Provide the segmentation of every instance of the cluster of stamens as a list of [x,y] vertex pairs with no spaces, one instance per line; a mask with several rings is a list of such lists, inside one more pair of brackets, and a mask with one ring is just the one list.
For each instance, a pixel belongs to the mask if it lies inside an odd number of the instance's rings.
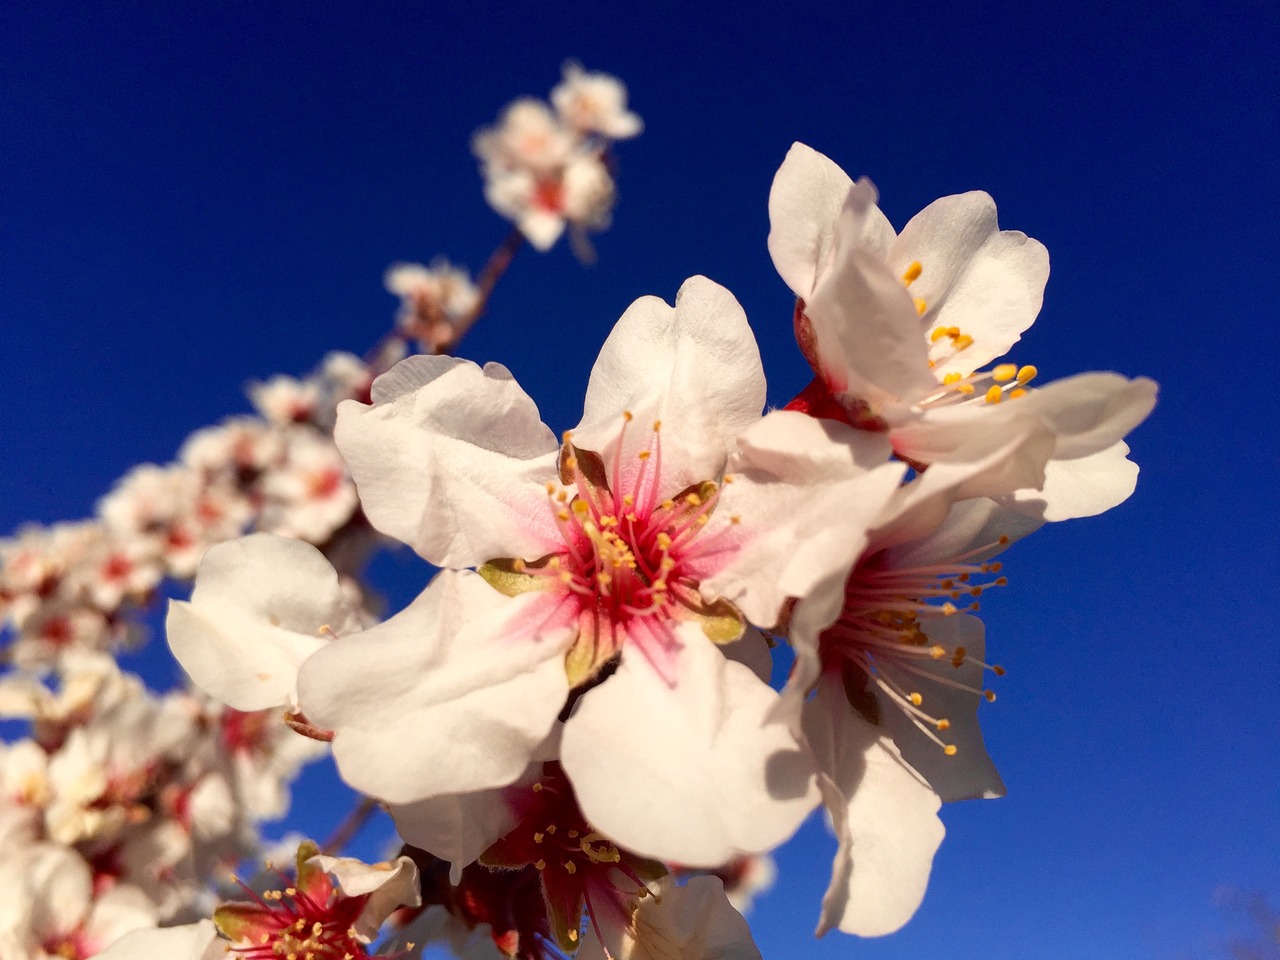
[[1003,535],[998,541],[974,549],[950,562],[909,568],[887,566],[881,553],[861,560],[847,583],[845,605],[839,620],[821,636],[821,650],[826,663],[852,666],[860,670],[888,701],[900,708],[914,725],[951,757],[958,748],[937,735],[951,728],[951,719],[930,712],[924,695],[912,681],[922,680],[971,693],[992,703],[996,698],[994,691],[977,687],[922,666],[944,661],[956,669],[969,664],[1002,677],[1004,668],[980,660],[962,646],[949,647],[934,641],[929,634],[929,621],[980,610],[979,598],[986,590],[1007,585],[1000,562],[965,562],[970,558],[990,553],[1010,542]]
[[259,896],[241,882],[242,889],[252,897],[258,907],[256,924],[270,928],[256,934],[256,942],[232,944],[229,949],[247,960],[365,960],[369,955],[353,924],[367,897],[341,898],[334,904],[320,903],[293,885],[265,891]]
[[535,562],[513,561],[513,568],[519,573],[556,579],[560,588],[576,597],[593,636],[605,645],[601,658],[616,652],[628,631],[669,651],[677,646],[669,622],[680,615],[680,607],[697,608],[700,602],[696,580],[688,573],[689,560],[711,547],[715,538],[703,535],[725,485],[734,480],[726,474],[719,483],[707,481],[668,497],[661,497],[662,453],[660,420],[653,422],[648,442],[634,454],[635,464],[624,463],[627,433],[634,416],[625,411],[610,470],[606,476],[603,461],[596,454],[578,449],[566,431],[560,459],[560,483],[546,483],[547,500],[563,544],[563,550]]
[[[979,399],[986,404],[997,404],[1004,400],[1017,399],[1027,394],[1026,385],[1039,373],[1034,366],[1005,363],[985,371],[976,371],[966,375],[955,371],[945,374],[940,381],[941,390],[923,401],[932,406]],[[956,326],[939,326],[934,327],[928,334],[930,349],[929,367],[933,369],[975,344],[974,338]],[[924,273],[920,261],[911,261],[901,276],[902,284],[907,288]],[[923,316],[928,308],[927,301],[918,297],[912,297],[918,315]]]

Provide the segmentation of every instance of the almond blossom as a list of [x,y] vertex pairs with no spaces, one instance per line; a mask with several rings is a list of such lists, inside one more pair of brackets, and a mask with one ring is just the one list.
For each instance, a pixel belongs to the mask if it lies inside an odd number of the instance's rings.
[[[764,644],[744,621],[773,625],[787,597],[801,596],[857,554],[868,524],[903,476],[883,439],[788,413],[760,419],[765,389],[759,356],[741,309],[727,292],[701,277],[686,282],[673,309],[652,296],[633,303],[610,336],[592,372],[582,423],[559,444],[505,369],[446,358],[414,358],[374,383],[372,406],[343,405],[336,434],[371,522],[441,567],[479,567],[481,574],[443,574],[410,609],[357,639],[329,644],[302,665],[299,698],[309,718],[335,731],[334,754],[349,783],[395,803],[501,785],[518,777],[571,694],[576,705],[565,724],[560,758],[589,820],[606,835],[638,852],[700,866],[718,866],[736,853],[764,851],[791,833],[812,803],[807,764],[784,726],[766,721],[777,696],[747,667],[716,646]],[[841,443],[830,438],[830,428],[848,430]],[[783,797],[768,781],[791,783]]]
[[796,312],[797,337],[817,376],[796,407],[889,434],[897,454],[921,466],[947,460],[960,444],[997,446],[1023,420],[1038,427],[1019,455],[1044,474],[1042,481],[1006,491],[1014,505],[1049,520],[1100,513],[1129,497],[1138,470],[1126,457],[1122,437],[1145,418],[1154,404],[1156,385],[1146,378],[1128,379],[1112,373],[1081,374],[1038,389],[1030,386],[1039,371],[1032,365],[1005,362],[986,367],[1012,347],[1037,316],[1049,269],[1044,246],[1018,232],[998,230],[993,200],[980,190],[936,200],[897,234],[876,205],[876,190],[866,178],[855,183],[827,157],[797,142],[778,171],[771,192],[769,249],[778,271],[799,299]]

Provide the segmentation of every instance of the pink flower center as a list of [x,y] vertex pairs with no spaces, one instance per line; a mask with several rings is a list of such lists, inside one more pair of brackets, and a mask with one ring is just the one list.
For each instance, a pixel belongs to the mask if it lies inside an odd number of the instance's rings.
[[580,639],[569,656],[569,674],[575,684],[592,676],[621,649],[624,639],[636,644],[668,683],[674,683],[672,659],[681,646],[674,631],[679,620],[698,619],[711,639],[723,642],[738,638],[742,628],[741,616],[727,602],[706,603],[699,594],[698,583],[714,564],[729,525],[707,531],[723,485],[733,481],[731,476],[692,485],[674,496],[662,497],[661,423],[654,422],[649,436],[630,463],[624,462],[627,435],[633,416],[628,412],[608,471],[599,455],[576,448],[567,433],[560,460],[561,483],[547,483],[548,501],[564,548],[535,562],[511,561],[511,567],[518,573],[550,579],[548,586],[561,599],[557,611],[576,620]]

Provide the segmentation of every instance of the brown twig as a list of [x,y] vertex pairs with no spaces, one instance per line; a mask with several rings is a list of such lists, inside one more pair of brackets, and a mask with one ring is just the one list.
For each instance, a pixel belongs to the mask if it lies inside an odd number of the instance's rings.
[[377,802],[369,797],[362,797],[324,843],[320,849],[327,855],[337,855],[355,836],[378,808]]

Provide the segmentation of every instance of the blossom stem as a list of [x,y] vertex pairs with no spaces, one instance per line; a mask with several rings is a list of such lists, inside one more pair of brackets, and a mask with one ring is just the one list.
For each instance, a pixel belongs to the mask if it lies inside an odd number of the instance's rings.
[[367,822],[378,808],[377,802],[370,797],[362,797],[359,801],[339,824],[321,847],[322,852],[330,856],[339,854]]

